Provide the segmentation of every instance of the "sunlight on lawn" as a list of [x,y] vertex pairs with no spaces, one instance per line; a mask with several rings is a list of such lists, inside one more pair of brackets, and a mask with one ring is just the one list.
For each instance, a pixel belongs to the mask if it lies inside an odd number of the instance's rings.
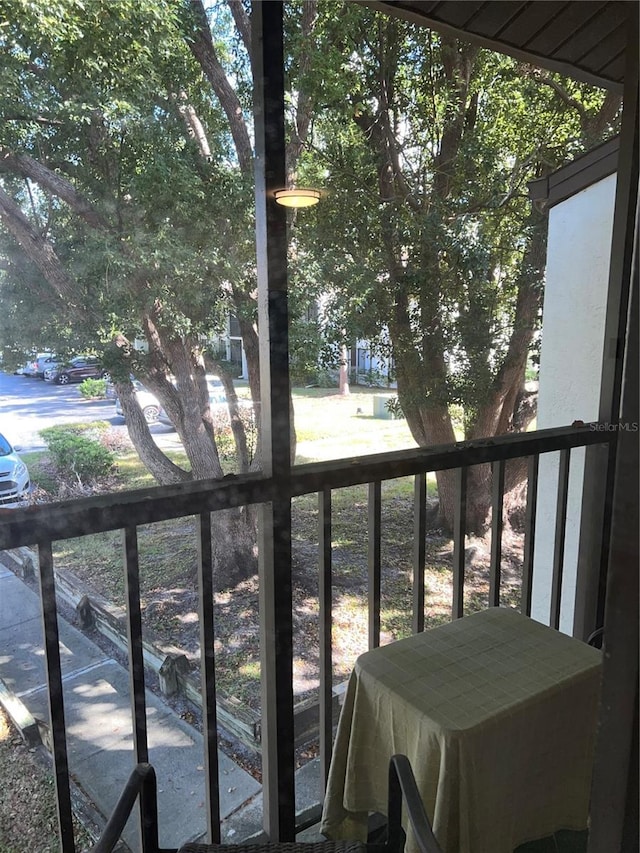
[[394,420],[374,417],[374,398],[395,396],[394,391],[387,394],[373,393],[367,390],[353,393],[347,396],[341,396],[333,391],[326,391],[323,396],[311,397],[301,396],[294,392],[294,406],[296,433],[298,437],[296,460],[297,464],[314,461],[349,458],[360,455],[379,453],[394,450],[415,448],[416,444],[404,419]]

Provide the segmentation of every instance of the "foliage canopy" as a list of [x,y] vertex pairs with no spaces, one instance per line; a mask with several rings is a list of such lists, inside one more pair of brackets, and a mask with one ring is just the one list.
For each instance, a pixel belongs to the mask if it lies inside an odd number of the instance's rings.
[[[203,375],[213,361],[202,342],[224,328],[229,310],[238,317],[247,353],[252,396],[259,399],[252,189],[251,67],[248,6],[231,0],[204,5],[203,0],[55,0],[45,7],[27,0],[0,0],[0,117],[0,250],[2,254],[0,335],[5,344],[44,344],[63,351],[111,346],[106,357],[121,394],[135,445],[159,482],[222,475]],[[323,204],[290,220],[291,300],[294,317],[308,317],[310,303],[322,295],[320,318],[291,330],[298,373],[305,374],[321,352],[325,364],[338,363],[344,345],[364,337],[393,359],[401,405],[416,441],[422,445],[454,441],[449,405],[462,405],[467,438],[522,428],[532,413],[523,390],[526,365],[540,317],[546,227],[545,212],[531,207],[526,185],[613,132],[620,102],[612,96],[351,3],[295,1],[285,6],[287,49],[287,170],[291,182],[324,186]],[[132,371],[159,396],[185,444],[191,470],[178,469],[157,450],[136,410],[128,378]],[[249,465],[240,418],[234,428],[240,471]],[[444,518],[450,520],[445,473],[438,479]],[[477,527],[486,515],[486,499],[477,512]],[[133,346],[143,336],[149,351]]]

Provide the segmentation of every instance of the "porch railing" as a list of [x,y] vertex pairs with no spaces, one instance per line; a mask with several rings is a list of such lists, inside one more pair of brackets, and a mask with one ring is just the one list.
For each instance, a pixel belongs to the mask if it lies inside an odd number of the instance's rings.
[[[408,476],[414,477],[412,629],[415,633],[425,629],[425,598],[426,476],[431,472],[455,469],[457,487],[453,547],[452,619],[462,616],[464,595],[467,476],[470,466],[488,464],[492,466],[492,523],[489,580],[489,606],[500,604],[504,481],[505,465],[510,459],[528,459],[527,505],[525,519],[521,609],[529,616],[531,609],[539,460],[542,454],[559,453],[554,551],[549,622],[559,627],[571,453],[574,448],[611,443],[616,436],[589,424],[580,427],[560,428],[431,448],[394,452],[335,461],[294,466],[286,480],[255,474],[110,495],[14,510],[3,515],[0,524],[0,551],[30,544],[38,546],[53,755],[62,853],[75,852],[65,726],[52,542],[108,531],[121,530],[125,570],[135,762],[148,762],[147,733],[137,530],[141,525],[189,516],[198,517],[201,674],[208,824],[211,840],[220,839],[220,806],[218,780],[216,702],[213,611],[211,513],[238,506],[264,504],[316,493],[318,502],[320,665],[320,754],[323,781],[328,773],[332,741],[332,492],[338,489],[362,484],[368,487],[368,581],[369,647],[380,644],[382,556],[382,482]],[[291,637],[279,637],[275,632],[263,654],[276,656],[276,648],[292,650]],[[263,730],[263,752],[278,748]]]

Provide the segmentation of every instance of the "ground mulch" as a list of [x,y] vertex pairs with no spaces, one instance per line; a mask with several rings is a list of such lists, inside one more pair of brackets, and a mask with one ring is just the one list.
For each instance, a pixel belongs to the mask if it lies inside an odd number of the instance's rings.
[[[2,794],[0,798],[0,853],[56,853],[59,849],[54,780],[51,773],[36,756],[37,750],[27,746],[0,706],[0,778],[2,782]],[[76,821],[74,828],[76,836],[77,850],[87,849],[94,842],[80,822]]]
[[[195,579],[197,559],[195,521],[182,519],[139,531],[143,627],[148,639],[182,649],[196,668],[199,657],[198,591]],[[333,664],[334,684],[347,679],[357,656],[367,650],[368,636],[366,523],[362,526],[367,500],[362,494],[349,505],[348,518],[336,526],[332,571]],[[218,692],[259,713],[260,695],[258,575],[214,594],[216,673]],[[316,517],[315,503],[308,501],[294,506],[293,587],[294,691],[296,702],[310,698],[317,691],[319,668],[319,613],[318,546],[312,539]],[[382,544],[382,592],[381,641],[385,643],[411,634],[413,529],[405,521],[411,509],[410,498],[392,496],[386,507],[385,537]],[[119,605],[124,603],[123,576],[119,535],[103,534],[100,549],[94,551],[89,543],[65,543],[55,562],[75,575],[84,593],[96,592]],[[425,619],[428,628],[451,618],[452,562],[452,541],[439,530],[430,530],[426,540],[426,596]],[[467,565],[465,579],[465,606],[467,613],[488,606],[490,542],[488,538],[467,538]],[[518,606],[521,581],[522,536],[507,528],[503,533],[502,602],[507,606]],[[105,552],[114,558],[106,561]]]

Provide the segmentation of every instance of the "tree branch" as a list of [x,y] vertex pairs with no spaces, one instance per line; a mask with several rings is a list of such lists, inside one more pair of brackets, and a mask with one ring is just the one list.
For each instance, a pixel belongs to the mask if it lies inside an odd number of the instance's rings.
[[538,82],[551,88],[560,98],[565,104],[577,110],[581,117],[585,115],[585,108],[583,104],[571,97],[567,91],[554,79],[546,72],[541,69],[532,69],[532,76]]
[[587,113],[581,116],[581,128],[587,144],[590,146],[601,139],[608,124],[612,124],[622,105],[622,96],[616,94],[608,91],[599,110],[594,116]]
[[177,108],[185,123],[189,137],[193,139],[196,143],[203,159],[209,161],[213,158],[204,127],[192,104],[189,102],[188,97],[185,91],[181,90],[175,97]]
[[530,236],[521,265],[513,326],[506,354],[496,374],[487,404],[483,408],[471,433],[471,438],[502,434],[513,429],[514,407],[522,389],[527,359],[535,327],[535,320],[541,305],[542,293],[540,286],[546,255],[547,216],[538,214],[534,209],[529,216]]
[[46,118],[42,116],[33,116],[26,114],[22,114],[18,113],[10,114],[5,113],[3,117],[3,121],[30,122],[46,126],[62,126],[63,122],[60,120]]
[[33,181],[43,188],[69,205],[72,211],[94,228],[108,230],[107,222],[91,203],[78,192],[68,180],[29,156],[24,154],[15,154],[6,148],[0,148],[0,172],[18,174]]
[[249,136],[240,102],[226,75],[215,50],[205,9],[202,0],[190,0],[190,7],[192,12],[193,28],[187,40],[188,46],[214,91],[228,119],[241,171],[249,174],[253,167],[253,153]]
[[[30,261],[34,263],[62,301],[65,313],[69,308],[85,317],[91,316],[86,307],[77,303],[74,284],[61,263],[51,244],[38,233],[9,194],[0,185],[0,218],[9,232],[24,251]],[[57,303],[58,310],[62,310],[62,303]]]
[[[313,100],[301,86],[298,92],[295,119],[295,130],[286,148],[287,175],[290,182],[295,183],[297,164],[308,137],[314,105]],[[301,24],[301,38],[303,44],[307,44],[311,38],[317,21],[317,0],[308,0],[303,6]],[[303,82],[312,65],[312,52],[304,49],[300,59],[299,74],[299,80]]]
[[227,2],[244,45],[250,57],[252,57],[251,23],[249,18],[246,13],[241,0],[227,0]]
[[469,108],[473,114],[475,106],[467,103],[474,61],[479,48],[458,42],[453,38],[441,36],[441,51],[444,73],[450,93],[450,100],[447,106],[439,152],[434,161],[434,194],[441,199],[446,199],[451,191],[456,159],[458,157],[467,121]]
[[412,210],[419,212],[421,208],[419,200],[415,198],[404,174],[400,161],[398,145],[397,140],[389,119],[389,106],[385,89],[383,86],[381,100],[383,107],[380,113],[381,126],[385,137],[385,146],[392,170],[392,178],[399,188],[402,199],[408,203]]

